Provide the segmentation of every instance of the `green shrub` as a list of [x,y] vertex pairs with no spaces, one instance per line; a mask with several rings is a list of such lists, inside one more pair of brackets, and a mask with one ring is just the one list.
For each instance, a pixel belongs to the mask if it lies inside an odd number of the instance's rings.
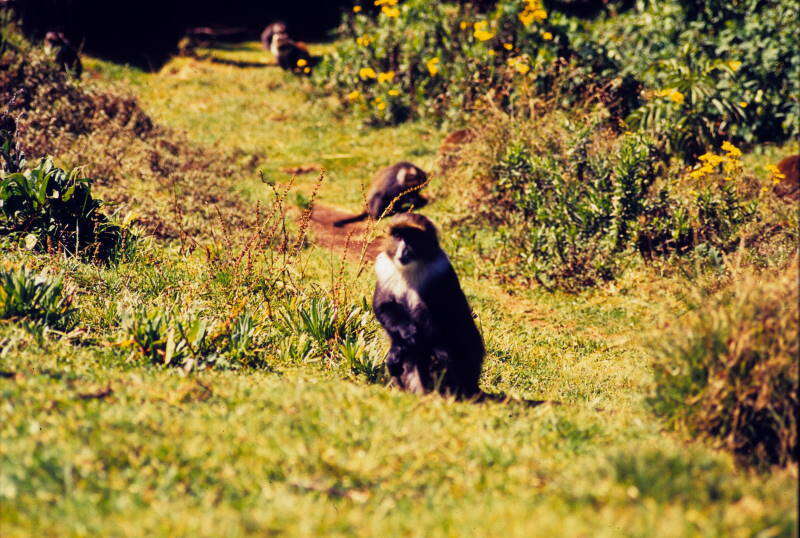
[[73,325],[74,310],[71,306],[71,299],[64,295],[63,282],[60,277],[53,278],[43,274],[37,274],[24,267],[12,270],[0,269],[0,319],[25,320],[51,328],[59,330],[69,330]]
[[509,212],[521,217],[522,226],[511,229],[509,240],[519,254],[523,271],[534,275],[543,285],[573,291],[614,277],[619,267],[621,254],[629,247],[636,234],[637,219],[643,212],[647,192],[655,177],[655,155],[646,139],[636,135],[623,136],[613,147],[600,149],[596,144],[596,130],[593,124],[582,125],[566,124],[563,131],[574,133],[566,140],[551,139],[542,143],[559,151],[543,151],[523,144],[511,145],[493,171],[493,205],[505,206]]
[[212,350],[209,334],[209,323],[202,318],[196,317],[190,320],[181,320],[171,312],[160,309],[153,309],[134,313],[124,320],[124,331],[128,339],[125,344],[132,346],[136,352],[154,364],[190,368],[203,364]]
[[691,311],[684,315],[662,349],[655,371],[656,389],[650,403],[657,412],[665,416],[674,427],[686,427],[692,432],[718,439],[721,445],[735,453],[745,463],[763,465],[785,465],[798,460],[798,320],[798,265],[794,263],[780,271],[746,274],[712,297],[702,296],[686,299]]
[[110,221],[100,210],[104,203],[92,196],[91,179],[81,176],[79,168],[68,171],[55,166],[51,157],[41,159],[36,166],[30,167],[16,150],[12,138],[8,136],[1,140],[4,162],[0,172],[0,236],[24,239],[27,248],[51,252],[63,252],[71,255],[102,260],[115,260],[130,247],[133,238],[126,230]]
[[645,128],[668,144],[669,149],[691,157],[727,139],[747,143],[786,140],[800,135],[800,105],[796,96],[800,93],[800,59],[795,51],[800,46],[795,29],[800,23],[800,3],[796,0],[744,0],[735,2],[681,0],[662,2],[639,2],[634,10],[591,26],[591,34],[622,67],[622,74],[632,74],[641,80],[645,87],[646,104],[629,117],[629,125]]

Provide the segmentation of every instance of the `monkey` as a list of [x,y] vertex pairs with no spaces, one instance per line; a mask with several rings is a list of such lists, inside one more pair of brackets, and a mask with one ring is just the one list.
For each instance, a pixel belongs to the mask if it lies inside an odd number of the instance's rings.
[[49,31],[45,36],[44,42],[48,52],[55,55],[55,62],[66,72],[73,74],[76,78],[80,78],[83,69],[81,61],[78,54],[64,34],[61,32]]
[[282,21],[277,21],[265,27],[261,34],[261,43],[265,50],[270,51],[272,50],[272,46],[273,36],[277,34],[284,34],[288,35],[288,29],[286,24]]
[[800,200],[800,154],[787,156],[777,164],[777,168],[783,176],[777,184],[773,188],[773,192],[780,197],[795,201]]
[[366,211],[358,215],[334,222],[334,226],[341,227],[347,224],[360,221],[370,217],[375,220],[396,213],[409,206],[420,208],[427,204],[427,200],[419,194],[419,190],[428,180],[428,176],[423,170],[411,163],[403,161],[382,169],[375,175],[370,189],[367,194],[367,204]]
[[301,43],[292,41],[287,33],[276,33],[272,35],[272,39],[270,50],[275,57],[280,67],[285,70],[300,74],[307,74],[311,72],[311,68],[317,63],[318,59],[312,58],[305,46]]
[[483,340],[473,318],[472,312],[451,263],[439,244],[436,228],[429,219],[419,214],[403,213],[392,218],[384,247],[374,263],[377,282],[373,298],[373,312],[391,340],[391,346],[386,358],[386,366],[393,384],[408,392],[425,393],[434,391],[459,398],[480,398],[483,394],[478,385],[485,350]]

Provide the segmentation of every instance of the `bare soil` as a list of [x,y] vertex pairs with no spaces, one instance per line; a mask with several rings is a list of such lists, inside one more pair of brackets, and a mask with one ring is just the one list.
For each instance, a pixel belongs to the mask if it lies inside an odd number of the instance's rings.
[[348,224],[341,227],[334,226],[335,222],[352,216],[352,214],[318,204],[314,207],[310,220],[310,227],[315,243],[326,248],[344,253],[347,258],[358,260],[365,251],[364,260],[368,262],[374,260],[381,250],[381,238],[375,232],[374,224],[368,220]]

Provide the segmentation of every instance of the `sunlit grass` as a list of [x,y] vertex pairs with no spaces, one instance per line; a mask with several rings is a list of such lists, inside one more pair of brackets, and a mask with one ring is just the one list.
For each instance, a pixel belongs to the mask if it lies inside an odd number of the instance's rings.
[[[484,335],[488,352],[481,385],[519,397],[556,402],[532,408],[517,404],[467,404],[432,396],[419,398],[369,382],[327,355],[301,359],[281,357],[272,347],[262,355],[269,368],[193,372],[155,367],[121,344],[123,312],[149,306],[174,307],[181,313],[225,319],[241,303],[264,317],[259,265],[237,276],[209,264],[207,251],[181,252],[176,245],[143,244],[134,258],[114,267],[98,267],[46,256],[9,255],[6,264],[32,263],[36,269],[64,269],[83,333],[73,342],[52,337],[39,344],[18,324],[0,324],[0,516],[3,536],[55,535],[194,536],[288,535],[443,536],[601,536],[790,535],[796,524],[794,470],[757,475],[735,468],[732,457],[679,433],[668,433],[643,404],[652,391],[651,361],[659,308],[672,308],[682,284],[636,264],[618,282],[576,296],[498,283],[470,240],[443,228],[443,236]],[[365,129],[326,99],[314,96],[308,83],[272,67],[246,68],[176,57],[157,73],[146,73],[93,60],[86,65],[109,83],[129,85],[156,122],[185,132],[195,142],[238,152],[246,181],[234,187],[252,200],[268,200],[257,170],[281,183],[289,180],[281,168],[316,162],[328,171],[320,202],[356,211],[361,201],[361,185],[380,167],[405,158],[431,170],[442,133],[423,123],[408,123],[395,128]],[[374,283],[370,267],[363,271],[336,253],[312,246],[302,251],[293,274],[300,286],[328,291],[343,277],[349,305],[369,299]],[[424,213],[445,224],[461,193],[435,183],[432,190],[439,195]],[[255,43],[210,52],[231,61],[270,62]],[[385,344],[379,336],[367,349],[380,362]],[[298,189],[310,191],[316,174],[298,177]]]

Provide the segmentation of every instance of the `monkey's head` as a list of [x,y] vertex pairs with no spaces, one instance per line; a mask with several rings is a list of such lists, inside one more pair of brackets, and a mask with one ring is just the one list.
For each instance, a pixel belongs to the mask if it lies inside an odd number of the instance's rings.
[[278,49],[284,45],[291,42],[291,40],[288,34],[284,32],[279,33],[272,34],[271,44],[273,48]]
[[399,168],[396,173],[396,180],[399,185],[406,188],[412,188],[421,185],[426,182],[428,178],[426,173],[421,169],[409,163],[408,164]]
[[436,229],[432,222],[427,218],[419,214],[411,213],[404,213],[394,216],[389,225],[388,235],[384,247],[384,252],[400,270],[413,269],[417,263],[424,263],[432,261],[441,255],[441,249],[439,245]]
[[51,48],[59,47],[69,42],[68,41],[63,33],[54,31],[50,31],[46,33],[44,40],[45,45]]

